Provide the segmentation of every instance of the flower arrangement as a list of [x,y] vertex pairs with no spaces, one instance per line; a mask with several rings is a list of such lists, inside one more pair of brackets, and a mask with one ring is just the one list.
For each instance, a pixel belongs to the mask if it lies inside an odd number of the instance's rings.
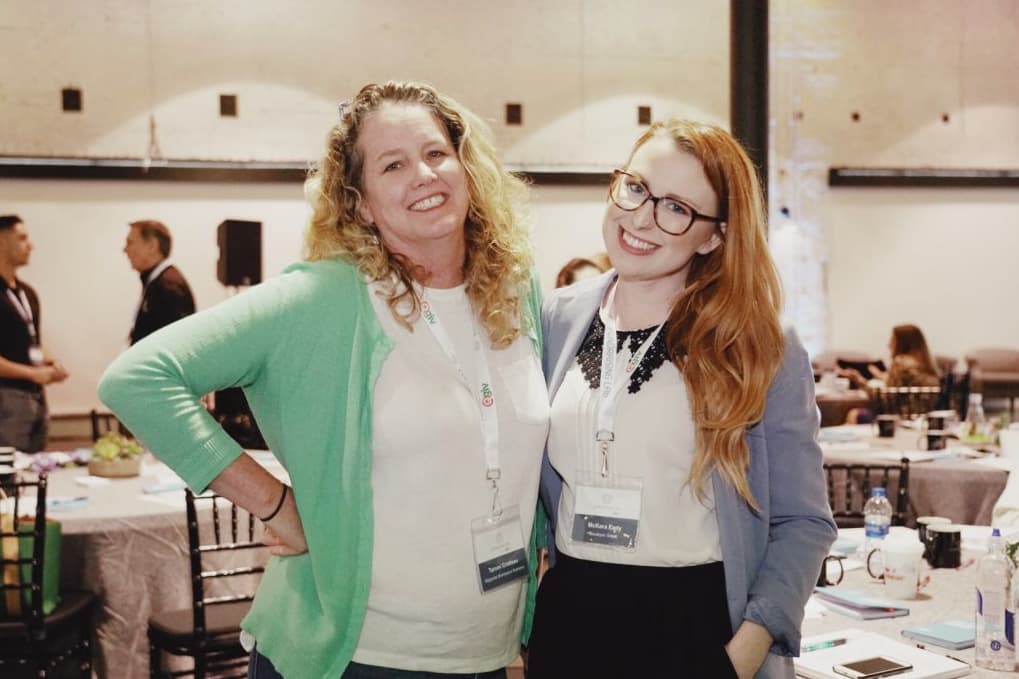
[[89,462],[89,473],[94,476],[113,477],[122,477],[139,476],[141,457],[144,450],[140,443],[133,439],[114,432],[106,432],[94,443],[92,458]]
[[98,459],[108,461],[119,459],[130,459],[141,455],[144,451],[143,447],[135,440],[114,432],[106,432],[93,444],[93,459]]

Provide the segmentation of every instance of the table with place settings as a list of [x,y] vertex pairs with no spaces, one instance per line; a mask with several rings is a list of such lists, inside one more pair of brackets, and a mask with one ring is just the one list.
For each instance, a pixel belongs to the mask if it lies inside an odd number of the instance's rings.
[[[149,676],[147,626],[150,615],[156,612],[191,608],[191,590],[183,482],[167,467],[146,454],[139,477],[111,479],[90,476],[86,467],[59,468],[49,473],[47,517],[62,523],[61,588],[96,591],[100,599],[96,633],[96,675],[102,679],[141,679]],[[268,452],[255,454],[255,458],[280,477],[285,474]]]
[[[962,526],[963,547],[962,564],[959,568],[931,569],[924,565],[923,575],[929,575],[929,580],[915,599],[894,599],[895,605],[909,608],[909,614],[905,616],[867,620],[856,619],[830,610],[813,598],[808,603],[804,622],[801,629],[805,637],[855,629],[877,633],[902,643],[917,645],[915,641],[901,635],[903,629],[933,622],[955,619],[972,620],[975,614],[976,559],[986,553],[986,542],[991,530],[986,526]],[[882,581],[870,577],[859,561],[850,557],[849,567],[836,589],[858,592],[870,597],[887,598]],[[854,545],[863,544],[863,528],[840,529],[832,554],[852,553]],[[926,650],[954,657],[971,664],[974,660],[974,648],[953,650],[929,644],[921,644]],[[1014,677],[1015,673],[988,670],[974,666],[968,677],[988,678],[995,677]],[[917,539],[915,530],[902,527],[892,527],[892,536],[898,539]],[[1007,535],[1008,540],[1019,540],[1019,534]]]
[[959,524],[990,525],[994,505],[1004,489],[1010,472],[1016,464],[1014,460],[998,457],[995,446],[986,446],[987,453],[951,438],[945,451],[927,451],[922,449],[924,438],[918,422],[899,424],[894,438],[878,438],[875,424],[823,427],[818,435],[825,462],[848,464],[893,464],[903,456],[910,460],[908,520],[911,526],[917,516],[932,515],[944,516]]

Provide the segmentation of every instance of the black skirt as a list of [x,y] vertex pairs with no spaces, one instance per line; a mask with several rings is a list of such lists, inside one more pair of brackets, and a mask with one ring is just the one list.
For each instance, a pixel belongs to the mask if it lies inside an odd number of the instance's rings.
[[528,648],[528,679],[659,678],[736,679],[736,674],[723,647],[733,635],[729,619],[722,562],[678,568],[619,565],[575,559],[559,553],[555,566],[546,573],[538,590],[535,617]]

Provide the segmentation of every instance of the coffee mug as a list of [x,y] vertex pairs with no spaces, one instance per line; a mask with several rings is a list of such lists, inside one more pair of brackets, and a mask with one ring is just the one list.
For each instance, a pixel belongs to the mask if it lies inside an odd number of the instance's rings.
[[944,430],[939,430],[929,429],[920,439],[917,443],[926,443],[922,448],[930,451],[943,450],[947,447],[948,432]]
[[928,524],[926,529],[927,537],[927,558],[932,568],[958,568],[961,564],[961,527],[950,524]]
[[886,414],[876,416],[876,421],[878,429],[878,436],[882,438],[887,438],[894,437],[896,424],[898,418],[894,415]]
[[1015,424],[1006,429],[1003,429],[998,432],[1000,453],[1001,457],[1013,459],[1019,458],[1019,429]]
[[937,410],[928,412],[926,416],[927,429],[932,430],[946,430],[950,429],[957,419],[957,413],[953,410]]
[[947,517],[935,516],[921,516],[916,519],[917,530],[919,541],[926,546],[928,539],[928,526],[936,524],[944,525],[952,523],[951,519]]
[[[867,571],[873,577],[883,579],[888,597],[899,599],[914,599],[920,588],[926,585],[929,579],[923,571],[922,565],[924,546],[910,540],[886,538],[881,547],[870,552],[867,559]],[[873,558],[880,553],[880,559]]]
[[946,517],[934,516],[921,516],[916,518],[917,534],[920,542],[924,547],[924,559],[930,562],[928,530],[930,525],[944,525],[951,524],[951,519]]
[[819,576],[817,582],[817,586],[821,587],[834,586],[840,584],[844,576],[843,557],[836,555],[828,555],[822,562]]

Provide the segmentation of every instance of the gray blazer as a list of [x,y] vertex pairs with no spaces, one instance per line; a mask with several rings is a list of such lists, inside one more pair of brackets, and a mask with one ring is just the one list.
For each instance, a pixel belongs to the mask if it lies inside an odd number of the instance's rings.
[[[808,358],[795,333],[787,331],[783,361],[769,389],[764,418],[746,431],[750,454],[749,480],[751,491],[760,508],[756,513],[716,471],[711,473],[725,575],[728,606],[733,631],[746,619],[764,626],[776,640],[757,675],[757,679],[783,679],[795,677],[791,656],[799,654],[803,608],[819,576],[821,564],[837,534],[828,503],[820,449],[815,439],[820,422],[814,398],[814,382]],[[556,291],[543,306],[544,369],[551,399],[554,397],[572,363],[607,288],[616,275],[613,271]],[[546,451],[542,469],[541,496],[554,527],[563,480],[550,464]]]

